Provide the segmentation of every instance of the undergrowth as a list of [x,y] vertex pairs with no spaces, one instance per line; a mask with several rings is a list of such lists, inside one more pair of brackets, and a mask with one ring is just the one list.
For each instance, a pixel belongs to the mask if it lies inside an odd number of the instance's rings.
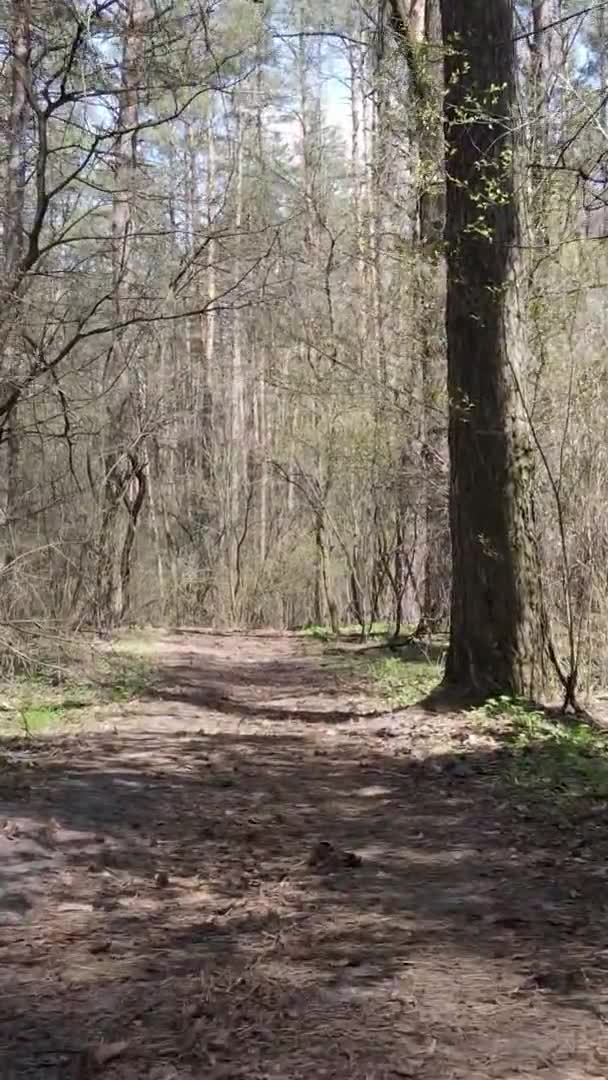
[[67,727],[85,719],[94,708],[112,704],[123,704],[143,694],[150,685],[152,670],[150,660],[140,652],[137,641],[120,642],[119,647],[95,655],[93,661],[80,671],[75,670],[63,673],[42,669],[8,679],[0,683],[0,738],[18,734],[33,735]]
[[500,733],[511,749],[509,772],[514,785],[531,793],[548,796],[556,800],[570,800],[582,798],[608,799],[608,736],[587,723],[571,718],[557,718],[517,700],[502,697],[487,702],[483,707],[473,712],[478,719],[507,722]]
[[362,683],[369,693],[384,700],[388,706],[395,708],[404,708],[415,703],[429,694],[441,679],[441,666],[421,654],[415,658],[409,657],[388,656],[379,650],[379,655],[373,657],[337,652],[329,656],[326,663],[332,669]]
[[[335,640],[336,636],[329,625],[317,625],[313,624],[302,628],[301,635],[325,642]],[[387,621],[377,621],[366,627],[366,637],[371,638],[389,638],[393,630]],[[359,637],[361,633],[361,624],[346,624],[339,627],[339,637]]]
[[434,689],[441,677],[441,671],[437,664],[422,660],[420,661],[403,660],[397,657],[383,657],[364,662],[364,674],[374,689],[392,705],[396,707],[405,707],[413,704],[425,697]]

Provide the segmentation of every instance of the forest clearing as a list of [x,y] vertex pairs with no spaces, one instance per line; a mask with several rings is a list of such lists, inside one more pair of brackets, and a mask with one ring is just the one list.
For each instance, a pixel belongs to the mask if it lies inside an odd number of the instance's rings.
[[[65,720],[49,732],[7,742],[2,753],[0,1040],[4,1077],[181,1080],[321,1076],[346,1080],[530,1078],[600,1080],[608,1069],[608,945],[606,917],[608,758],[588,741],[571,751],[565,784],[562,754],[538,736],[522,740],[517,718],[488,709],[464,715],[399,705],[370,677],[370,660],[351,642],[336,651],[301,635],[185,633],[134,639],[149,665],[150,683],[137,699],[102,706],[93,718]],[[402,662],[404,692],[432,676],[432,660],[419,656]]]

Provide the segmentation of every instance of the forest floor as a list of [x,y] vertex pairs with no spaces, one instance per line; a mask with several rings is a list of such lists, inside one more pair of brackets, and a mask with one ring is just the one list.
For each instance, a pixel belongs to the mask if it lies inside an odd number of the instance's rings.
[[[604,1080],[608,1074],[608,804],[599,788],[563,792],[534,782],[547,773],[547,743],[539,739],[515,754],[507,721],[485,713],[430,712],[417,705],[391,707],[356,670],[363,651],[345,645],[340,663],[321,643],[293,635],[189,633],[157,635],[147,646],[154,679],[133,701],[103,707],[73,725],[0,745],[0,1077],[4,1080],[81,1080],[98,1075],[108,1080],[307,1080],[311,1077],[335,1080],[471,1080],[540,1077],[550,1080]],[[597,773],[593,747],[584,751]]]

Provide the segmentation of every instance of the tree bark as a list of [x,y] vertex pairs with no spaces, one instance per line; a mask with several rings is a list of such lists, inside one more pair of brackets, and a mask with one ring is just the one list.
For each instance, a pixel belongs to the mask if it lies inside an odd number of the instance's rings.
[[546,159],[551,144],[558,110],[552,109],[555,84],[556,67],[558,60],[557,52],[556,32],[552,24],[557,21],[557,14],[555,0],[533,0],[532,7],[533,32],[532,47],[532,74],[535,118],[537,130],[536,151],[542,161]]
[[445,214],[445,188],[442,177],[438,175],[443,154],[442,110],[443,76],[440,60],[441,32],[440,0],[419,0],[415,3],[393,0],[396,29],[405,45],[416,117],[415,136],[420,178],[415,228],[419,249],[419,277],[415,313],[417,337],[420,343],[421,387],[422,393],[421,436],[422,496],[425,530],[424,555],[424,584],[419,622],[416,632],[420,636],[446,627],[449,613],[449,591],[450,563],[447,511],[447,498],[445,418],[441,407],[444,378],[444,342],[440,324],[444,307],[445,278],[442,245]]
[[[28,0],[13,0],[11,9],[10,52],[10,101],[8,121],[5,205],[3,219],[3,270],[1,288],[4,302],[12,307],[14,318],[5,339],[1,368],[0,383],[5,395],[10,396],[19,382],[20,356],[20,310],[16,295],[10,295],[11,287],[24,254],[24,212],[25,208],[27,132],[31,114],[27,88],[30,80],[31,14]],[[5,529],[3,562],[8,565],[15,556],[14,521],[18,498],[20,442],[18,427],[17,405],[15,404],[7,418],[5,432],[0,431],[0,442],[5,442],[5,492],[2,509]]]
[[446,233],[448,268],[447,316],[451,526],[453,569],[450,640],[445,681],[479,698],[503,693],[541,699],[546,688],[544,626],[532,506],[533,456],[521,389],[522,372],[527,362],[524,303],[520,293],[523,280],[517,164],[515,59],[511,0],[442,0],[443,36],[446,49],[445,80],[446,167],[448,172]]
[[[423,173],[423,182],[420,196],[418,230],[423,264],[420,309],[421,365],[423,406],[422,427],[422,461],[424,478],[425,552],[423,601],[418,633],[431,632],[446,628],[449,614],[449,591],[450,563],[447,512],[447,480],[445,468],[445,418],[441,408],[444,347],[443,335],[438,325],[438,315],[444,304],[445,277],[442,244],[445,215],[445,187],[436,174],[443,150],[443,136],[441,128],[442,70],[437,53],[428,57],[423,77],[419,81],[419,150]],[[423,31],[425,44],[437,47],[441,42],[441,16],[439,0],[426,0]]]
[[[139,430],[144,426],[145,398],[145,379],[126,344],[125,331],[118,328],[129,313],[129,290],[132,285],[133,235],[136,197],[139,108],[139,84],[144,64],[144,48],[147,0],[129,0],[123,31],[123,52],[121,66],[122,93],[119,104],[119,128],[124,130],[117,141],[114,171],[116,185],[113,196],[112,217],[113,312],[116,328],[105,366],[102,390],[106,405],[107,423],[102,454],[103,469],[102,514],[99,538],[96,599],[96,622],[100,630],[107,631],[117,625],[126,613],[129,601],[130,564],[141,507],[147,491],[143,480],[146,458],[143,440],[135,438],[128,450],[129,436],[124,435],[125,424],[134,420]],[[136,514],[129,511],[129,490],[133,483],[139,492],[135,498]],[[110,390],[113,385],[118,389],[118,400],[111,400]],[[124,522],[123,508],[129,515]]]

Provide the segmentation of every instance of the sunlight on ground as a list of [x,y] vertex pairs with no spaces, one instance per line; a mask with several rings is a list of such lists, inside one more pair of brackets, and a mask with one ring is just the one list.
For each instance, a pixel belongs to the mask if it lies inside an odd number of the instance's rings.
[[86,663],[64,672],[44,669],[19,676],[0,684],[0,737],[12,737],[19,734],[32,735],[64,729],[68,730],[89,720],[97,708],[112,704],[124,704],[142,695],[150,685],[153,673],[151,658],[159,652],[158,640],[151,634],[142,638],[138,633],[87,653]]

